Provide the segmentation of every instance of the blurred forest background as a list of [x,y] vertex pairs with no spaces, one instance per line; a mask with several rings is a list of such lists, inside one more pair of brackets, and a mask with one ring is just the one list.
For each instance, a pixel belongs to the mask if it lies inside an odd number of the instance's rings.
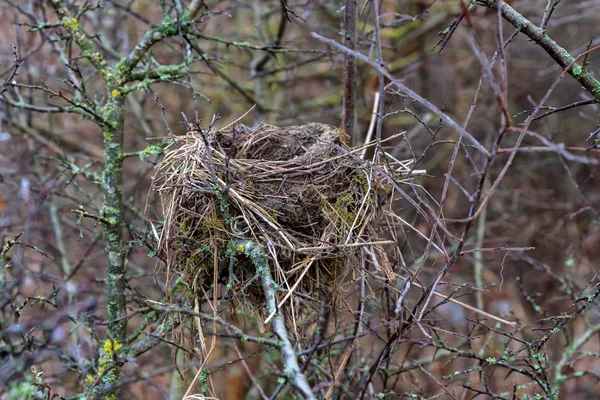
[[[300,382],[307,382],[315,398],[495,398],[508,399],[599,398],[600,340],[599,266],[600,260],[600,147],[595,143],[600,131],[600,85],[595,79],[600,61],[600,0],[437,1],[433,0],[360,1],[4,0],[0,2],[0,360],[0,399],[237,399],[308,398]],[[380,147],[397,160],[413,160],[400,185],[405,196],[397,195],[390,209],[399,219],[379,235],[396,243],[349,273],[335,297],[324,290],[305,300],[313,310],[301,315],[287,309],[282,313],[300,369],[294,377],[269,324],[263,323],[270,312],[230,302],[216,288],[193,299],[173,287],[178,280],[158,242],[164,217],[162,199],[152,188],[152,179],[172,140],[195,127],[226,126],[254,107],[240,122],[252,128],[263,122],[279,126],[325,123],[347,131],[349,145],[360,147],[372,131],[366,158],[376,164]],[[385,277],[376,260],[386,258],[394,273]],[[358,60],[353,72],[353,51],[369,59]]]

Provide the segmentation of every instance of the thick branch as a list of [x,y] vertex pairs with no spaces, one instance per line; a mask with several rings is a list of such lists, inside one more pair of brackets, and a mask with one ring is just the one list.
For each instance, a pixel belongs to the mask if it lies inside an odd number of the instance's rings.
[[[104,142],[104,166],[102,176],[104,191],[103,217],[109,222],[104,225],[104,236],[106,243],[106,251],[108,258],[107,284],[108,298],[108,319],[118,322],[109,325],[108,330],[110,337],[122,343],[125,341],[127,320],[121,317],[127,314],[125,293],[126,287],[126,276],[125,260],[126,252],[123,231],[124,222],[122,193],[123,189],[123,150],[125,111],[125,97],[120,93],[121,83],[118,79],[107,79],[106,87],[109,98],[104,108],[104,112],[109,127],[103,130]],[[110,75],[119,75],[116,71],[111,70]]]

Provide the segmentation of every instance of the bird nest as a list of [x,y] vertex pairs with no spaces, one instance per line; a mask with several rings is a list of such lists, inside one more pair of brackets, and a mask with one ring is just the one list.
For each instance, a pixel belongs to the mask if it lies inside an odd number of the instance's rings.
[[381,208],[392,196],[392,186],[378,171],[376,166],[363,160],[346,146],[345,134],[336,128],[321,123],[311,123],[303,126],[279,127],[265,124],[252,128],[240,126],[189,132],[184,136],[176,137],[174,144],[157,168],[153,188],[161,194],[165,217],[160,247],[167,254],[171,270],[181,276],[184,283],[193,295],[222,283],[228,290],[250,292],[258,285],[255,278],[256,272],[248,260],[234,259],[228,244],[237,239],[252,240],[260,244],[269,257],[271,272],[281,290],[313,296],[324,288],[338,288],[348,276],[352,268],[360,264],[365,247],[377,245],[378,222]]

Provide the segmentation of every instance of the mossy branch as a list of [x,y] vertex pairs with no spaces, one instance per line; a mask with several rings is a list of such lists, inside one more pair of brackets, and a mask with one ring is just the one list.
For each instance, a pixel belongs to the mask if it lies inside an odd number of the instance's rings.
[[195,21],[194,20],[202,7],[205,7],[203,0],[193,0],[189,7],[185,11],[181,19],[177,18],[173,18],[168,15],[165,15],[160,25],[147,31],[139,42],[130,53],[127,57],[123,58],[118,64],[117,69],[121,74],[129,80],[130,76],[134,69],[153,45],[164,40],[166,38],[178,35],[180,32],[187,34],[194,32]]
[[50,0],[49,2],[57,15],[60,23],[81,50],[83,57],[89,61],[100,75],[104,76],[108,67],[108,65],[104,57],[96,48],[92,40],[79,25],[78,19],[71,14],[63,0]]
[[297,361],[297,357],[295,353],[285,326],[284,319],[277,307],[275,284],[271,275],[268,258],[261,246],[253,240],[232,240],[229,244],[229,251],[234,255],[243,255],[250,259],[261,278],[263,291],[265,295],[267,310],[270,314],[274,314],[271,323],[273,330],[281,342],[281,350],[284,366],[284,370],[291,382],[302,394],[307,399],[316,399]]
[[480,0],[480,4],[492,9],[498,10],[498,4],[502,4],[500,10],[503,18],[545,50],[553,59],[575,79],[598,101],[600,101],[600,82],[593,77],[583,66],[578,64],[573,56],[565,49],[559,45],[551,38],[546,33],[544,27],[539,27],[526,18],[505,2],[498,2],[495,0]]
[[117,69],[122,75],[128,77],[134,69],[153,45],[164,40],[165,38],[177,35],[180,31],[187,33],[193,25],[193,23],[186,20],[180,21],[167,16],[166,15],[160,25],[146,32],[142,39],[140,41],[133,49],[128,56],[123,58],[118,64]]

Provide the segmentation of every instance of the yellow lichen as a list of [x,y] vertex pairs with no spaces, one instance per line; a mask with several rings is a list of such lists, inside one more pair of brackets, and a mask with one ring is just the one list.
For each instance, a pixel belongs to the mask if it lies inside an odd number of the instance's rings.
[[98,364],[98,375],[102,375],[107,367],[113,359],[115,354],[124,346],[117,341],[112,339],[107,339],[104,343],[99,359]]
[[103,348],[105,352],[112,355],[123,347],[123,345],[116,340],[111,339],[107,339],[104,343]]
[[77,29],[78,27],[78,20],[75,18],[63,18],[61,21],[62,25],[66,28],[72,30]]

